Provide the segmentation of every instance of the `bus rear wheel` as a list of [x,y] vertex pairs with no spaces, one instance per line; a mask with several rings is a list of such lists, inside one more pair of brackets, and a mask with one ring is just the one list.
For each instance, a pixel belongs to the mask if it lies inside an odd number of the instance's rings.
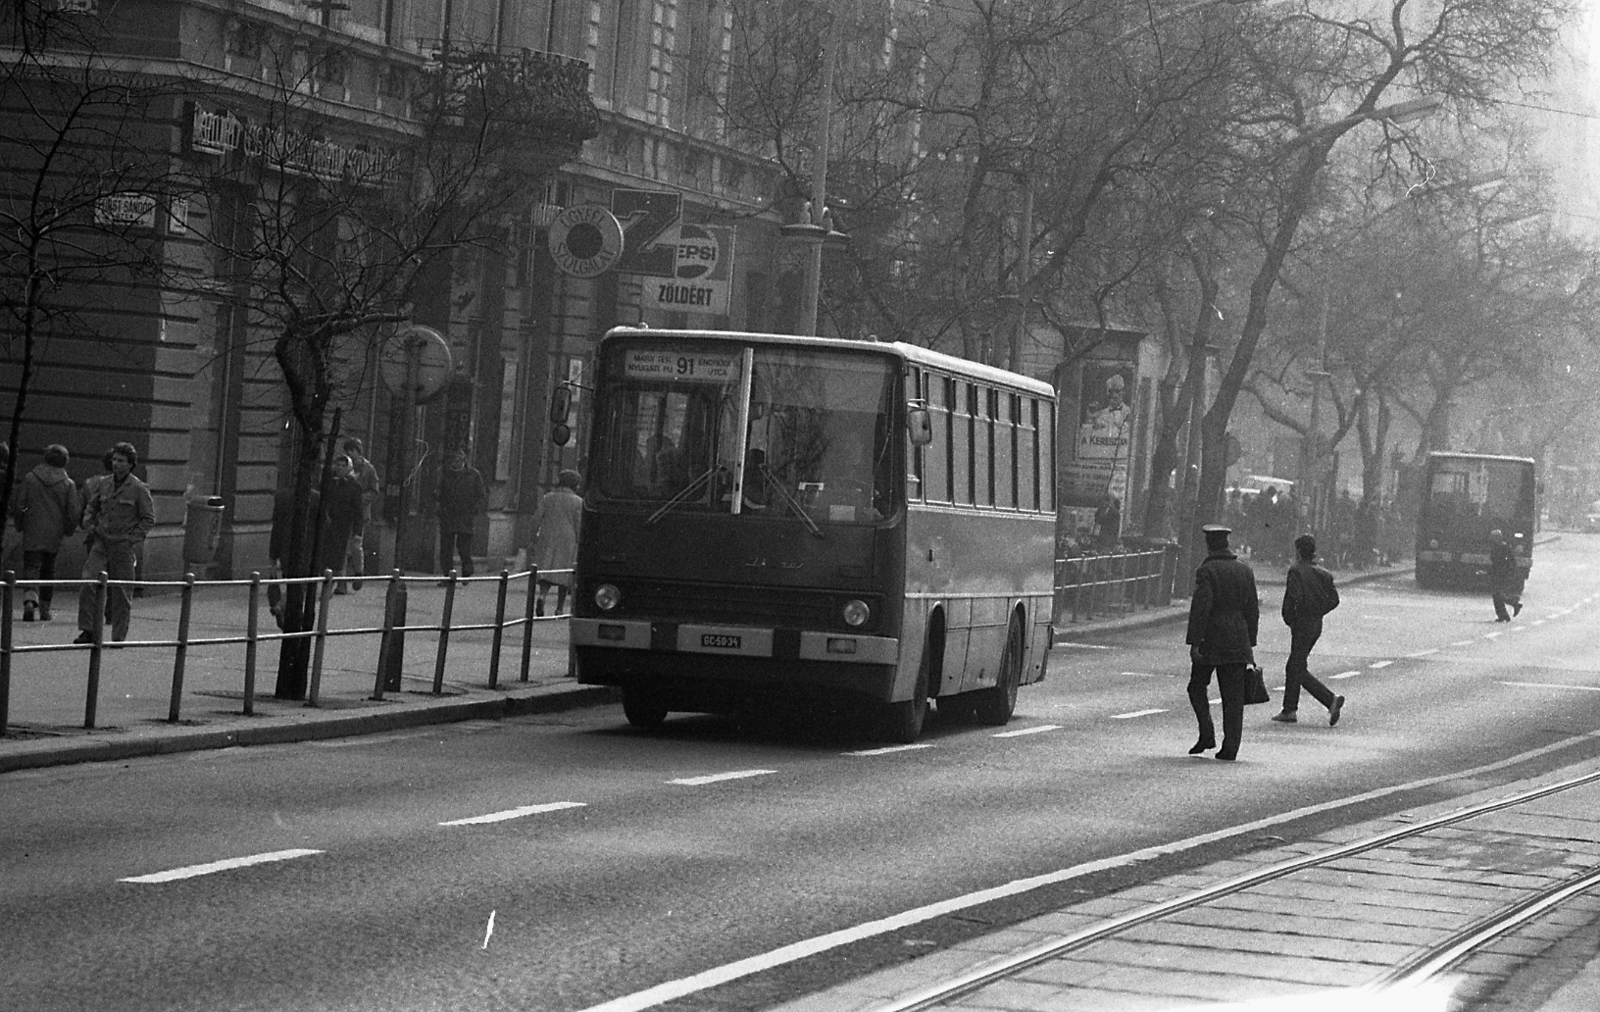
[[623,708],[625,717],[631,725],[644,729],[654,730],[661,727],[669,712],[664,697],[655,690],[638,686],[625,686],[623,693]]
[[979,721],[985,724],[996,726],[1007,724],[1014,713],[1019,691],[1023,658],[1023,638],[1021,623],[1013,616],[1008,632],[1006,643],[1000,663],[997,683],[994,687],[975,693],[975,712]]

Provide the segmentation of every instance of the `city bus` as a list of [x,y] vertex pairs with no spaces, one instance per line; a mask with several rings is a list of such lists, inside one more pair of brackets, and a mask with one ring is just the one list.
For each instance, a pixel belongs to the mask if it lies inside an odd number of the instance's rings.
[[[626,720],[638,727],[657,728],[671,712],[756,712],[793,700],[871,716],[873,730],[900,743],[918,739],[932,699],[942,714],[1004,725],[1013,715],[1019,686],[1043,679],[1050,642],[1055,514],[1055,397],[1048,383],[902,343],[643,327],[612,329],[598,346],[583,514],[570,631],[579,682],[620,687]],[[556,397],[552,419],[562,432],[567,397]]]
[[1477,586],[1486,582],[1489,566],[1490,532],[1499,529],[1512,547],[1524,579],[1532,567],[1531,551],[1537,515],[1535,461],[1530,458],[1470,453],[1438,452],[1429,454],[1423,469],[1417,522],[1415,575],[1422,587]]

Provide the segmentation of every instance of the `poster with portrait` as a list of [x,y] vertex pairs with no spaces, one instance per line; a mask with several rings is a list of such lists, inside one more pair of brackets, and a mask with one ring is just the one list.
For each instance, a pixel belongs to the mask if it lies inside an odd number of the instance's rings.
[[1132,399],[1135,382],[1135,362],[1090,360],[1083,363],[1080,370],[1077,428],[1072,461],[1066,466],[1067,494],[1070,499],[1083,504],[1101,504],[1109,494],[1126,503],[1135,423]]

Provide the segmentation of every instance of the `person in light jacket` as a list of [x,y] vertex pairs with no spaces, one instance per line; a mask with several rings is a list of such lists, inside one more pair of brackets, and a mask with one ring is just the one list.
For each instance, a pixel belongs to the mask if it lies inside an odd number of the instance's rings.
[[[134,581],[137,554],[155,521],[152,496],[147,486],[131,473],[139,458],[132,444],[120,442],[111,447],[111,478],[95,486],[84,513],[84,526],[88,533],[89,553],[84,565],[83,578],[92,581],[103,570],[111,580]],[[110,586],[107,595],[107,609],[112,627],[112,640],[118,642],[126,639],[131,613],[132,592],[130,586]],[[96,588],[87,584],[80,593],[78,622],[80,633],[74,642],[84,644],[93,642]]]
[[552,586],[557,588],[556,613],[563,611],[567,594],[573,583],[571,571],[576,562],[579,532],[581,527],[583,499],[577,490],[581,483],[581,475],[576,470],[564,469],[558,475],[558,487],[541,497],[534,519],[534,544],[530,556],[538,569],[536,615],[544,616],[546,595]]
[[78,528],[83,508],[80,493],[65,469],[69,461],[68,449],[59,444],[52,444],[44,451],[44,460],[24,477],[16,499],[14,516],[23,539],[24,579],[28,583],[24,590],[23,622],[50,621],[54,587],[42,586],[33,581],[54,579],[56,559],[65,536]]
[[1252,570],[1228,550],[1229,527],[1210,523],[1203,528],[1208,554],[1196,571],[1186,636],[1190,648],[1191,674],[1187,692],[1198,722],[1199,737],[1189,754],[1197,754],[1217,747],[1208,696],[1212,672],[1216,673],[1223,709],[1223,740],[1215,758],[1235,761],[1242,737],[1247,665],[1253,663],[1259,623],[1259,600]]

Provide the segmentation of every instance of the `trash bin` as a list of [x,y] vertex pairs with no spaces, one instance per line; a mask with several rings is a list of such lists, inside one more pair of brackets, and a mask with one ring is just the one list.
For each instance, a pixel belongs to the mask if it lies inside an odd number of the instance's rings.
[[213,561],[219,543],[222,519],[225,508],[221,497],[211,496],[203,501],[191,500],[187,506],[183,555],[185,564],[192,567],[203,567]]

